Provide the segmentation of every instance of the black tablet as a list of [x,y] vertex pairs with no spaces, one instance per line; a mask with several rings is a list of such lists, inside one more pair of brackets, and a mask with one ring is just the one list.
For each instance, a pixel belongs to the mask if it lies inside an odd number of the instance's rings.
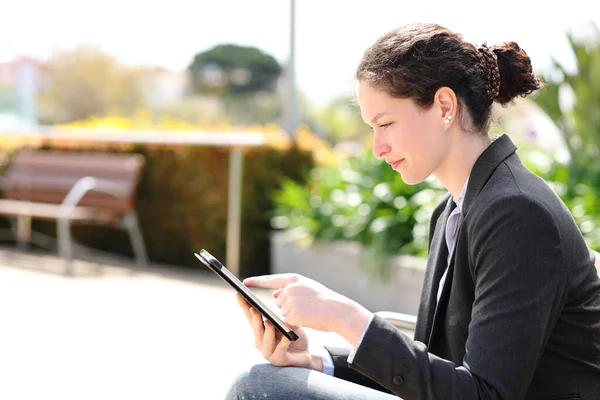
[[298,339],[297,334],[266,306],[230,271],[217,259],[204,249],[202,249],[199,254],[194,252],[194,254],[200,261],[210,269],[217,274],[245,298],[247,302],[257,310],[274,325],[274,327],[278,330],[291,341],[294,341]]

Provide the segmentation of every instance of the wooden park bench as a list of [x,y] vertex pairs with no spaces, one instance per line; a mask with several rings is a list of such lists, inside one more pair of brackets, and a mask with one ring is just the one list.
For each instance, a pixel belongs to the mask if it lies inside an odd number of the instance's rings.
[[58,248],[60,257],[66,260],[66,273],[71,274],[71,262],[73,255],[71,223],[101,224],[117,226],[128,231],[131,243],[138,265],[142,266],[147,265],[147,254],[135,211],[135,193],[145,159],[139,154],[120,154],[50,151],[25,149],[18,152],[11,159],[2,180],[2,189],[4,196],[0,201],[0,214],[17,219],[16,234],[19,245],[24,247],[31,239],[31,219],[56,220]]

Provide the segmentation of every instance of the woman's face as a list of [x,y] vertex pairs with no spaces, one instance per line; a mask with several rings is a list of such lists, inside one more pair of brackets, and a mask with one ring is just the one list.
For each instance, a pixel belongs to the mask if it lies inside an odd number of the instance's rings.
[[444,123],[445,117],[442,108],[435,103],[428,111],[420,108],[410,99],[404,99],[394,98],[361,80],[358,84],[358,100],[363,120],[374,130],[373,151],[376,157],[383,158],[391,165],[393,169],[400,173],[404,182],[408,184],[416,184],[423,181],[440,168],[445,159],[450,146],[450,138]]

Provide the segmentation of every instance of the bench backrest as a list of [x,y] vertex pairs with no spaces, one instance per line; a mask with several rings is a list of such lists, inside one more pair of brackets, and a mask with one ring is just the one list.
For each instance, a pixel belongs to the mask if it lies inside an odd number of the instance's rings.
[[140,176],[141,169],[144,163],[144,157],[138,154],[89,153],[34,150],[21,150],[12,157],[4,178],[4,194],[5,198],[17,200],[25,200],[34,202],[60,204],[77,181],[84,177],[89,176],[116,183],[125,189],[127,196],[123,198],[118,198],[107,194],[94,191],[88,192],[78,205],[108,209],[117,213],[121,214],[133,209],[135,192]]

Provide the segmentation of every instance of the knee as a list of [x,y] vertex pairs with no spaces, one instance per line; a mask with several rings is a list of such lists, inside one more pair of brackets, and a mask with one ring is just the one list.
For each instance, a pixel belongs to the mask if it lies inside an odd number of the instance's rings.
[[306,385],[310,371],[306,369],[290,367],[277,367],[270,364],[266,363],[255,365],[238,375],[233,381],[226,396],[226,400],[241,400],[264,399],[291,398],[296,398],[295,393],[300,393]]
[[233,381],[226,396],[226,400],[250,400],[259,390],[264,391],[264,383],[274,371],[281,367],[276,367],[270,364],[257,364],[237,375]]

